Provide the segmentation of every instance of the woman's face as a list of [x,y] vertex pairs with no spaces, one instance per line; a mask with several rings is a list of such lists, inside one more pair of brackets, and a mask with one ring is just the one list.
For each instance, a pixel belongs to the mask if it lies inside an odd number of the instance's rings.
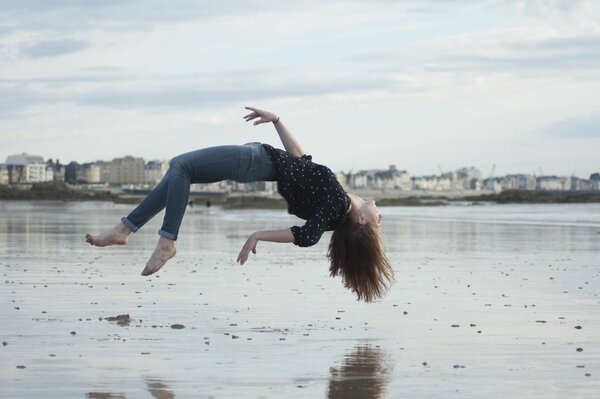
[[381,222],[383,216],[379,213],[374,200],[363,200],[362,198],[352,194],[349,194],[352,202],[352,206],[350,211],[356,219],[360,224],[371,223],[376,226],[379,226]]

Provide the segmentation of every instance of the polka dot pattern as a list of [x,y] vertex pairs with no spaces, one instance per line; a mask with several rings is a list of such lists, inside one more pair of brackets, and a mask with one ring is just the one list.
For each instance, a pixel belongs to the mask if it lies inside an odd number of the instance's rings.
[[303,247],[315,245],[319,240],[325,231],[334,230],[344,222],[350,203],[350,199],[338,181],[334,174],[328,167],[312,162],[312,157],[308,155],[297,157],[288,152],[273,147],[267,144],[263,144],[275,168],[279,194],[285,199],[288,205],[288,212],[307,221],[303,226],[294,226],[290,228],[294,237],[294,244]]

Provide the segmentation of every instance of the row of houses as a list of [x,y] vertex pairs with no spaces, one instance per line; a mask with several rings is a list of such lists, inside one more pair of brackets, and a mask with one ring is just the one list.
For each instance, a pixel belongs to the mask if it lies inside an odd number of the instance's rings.
[[[463,168],[438,175],[411,177],[407,170],[398,170],[394,164],[386,170],[364,170],[353,173],[338,172],[336,175],[343,186],[348,189],[398,190],[415,190],[438,191],[486,190],[496,192],[507,190],[527,190],[576,191],[599,190],[600,173],[593,173],[588,180],[575,177],[547,176],[537,176],[524,174],[508,175],[501,177],[490,177],[483,180],[481,171],[473,167]],[[9,184],[14,185],[57,180],[72,183],[107,183],[113,185],[143,185],[151,187],[160,181],[168,169],[168,160],[155,160],[146,162],[143,158],[128,156],[111,160],[80,164],[73,162],[63,166],[58,160],[44,161],[43,157],[24,153],[7,157],[6,164],[0,164],[0,184]],[[267,191],[274,192],[275,186],[267,182],[247,184],[232,182],[222,182],[216,185],[196,185],[195,190]]]
[[26,184],[58,180],[73,183],[105,183],[117,185],[126,184],[157,184],[168,170],[168,161],[157,160],[147,162],[143,159],[130,156],[116,158],[111,161],[99,161],[81,164],[74,162],[64,165],[57,161],[50,160],[46,161],[40,156],[24,154],[8,156],[5,164],[0,164],[0,184],[11,185]]

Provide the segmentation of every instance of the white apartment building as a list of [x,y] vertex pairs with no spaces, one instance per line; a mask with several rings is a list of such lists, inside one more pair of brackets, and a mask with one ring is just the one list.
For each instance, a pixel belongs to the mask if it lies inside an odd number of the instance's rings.
[[571,178],[569,177],[545,176],[541,176],[537,178],[537,190],[558,191],[565,191],[571,189]]
[[30,155],[25,153],[18,155],[7,156],[6,165],[8,173],[8,180],[9,184],[24,183],[31,183],[51,181],[55,178],[51,167],[47,165],[41,156]]

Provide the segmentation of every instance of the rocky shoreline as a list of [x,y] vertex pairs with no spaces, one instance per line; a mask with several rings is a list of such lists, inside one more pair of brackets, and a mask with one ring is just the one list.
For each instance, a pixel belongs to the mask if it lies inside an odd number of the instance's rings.
[[[497,203],[502,204],[517,203],[521,204],[526,203],[538,204],[547,203],[600,203],[600,191],[532,191],[508,190],[497,194],[463,195],[446,195],[442,192],[412,195],[412,192],[403,192],[395,196],[392,192],[380,193],[376,191],[368,193],[367,197],[376,199],[379,206],[442,206],[460,202],[468,202],[473,204],[484,203]],[[83,192],[73,189],[63,182],[34,183],[30,189],[16,189],[0,185],[0,200],[57,201],[109,201],[117,203],[139,203],[144,196],[119,195],[106,191]],[[191,204],[199,206],[221,206],[227,209],[286,209],[286,202],[280,196],[270,196],[232,193],[219,197],[204,198],[200,197],[193,198]]]

